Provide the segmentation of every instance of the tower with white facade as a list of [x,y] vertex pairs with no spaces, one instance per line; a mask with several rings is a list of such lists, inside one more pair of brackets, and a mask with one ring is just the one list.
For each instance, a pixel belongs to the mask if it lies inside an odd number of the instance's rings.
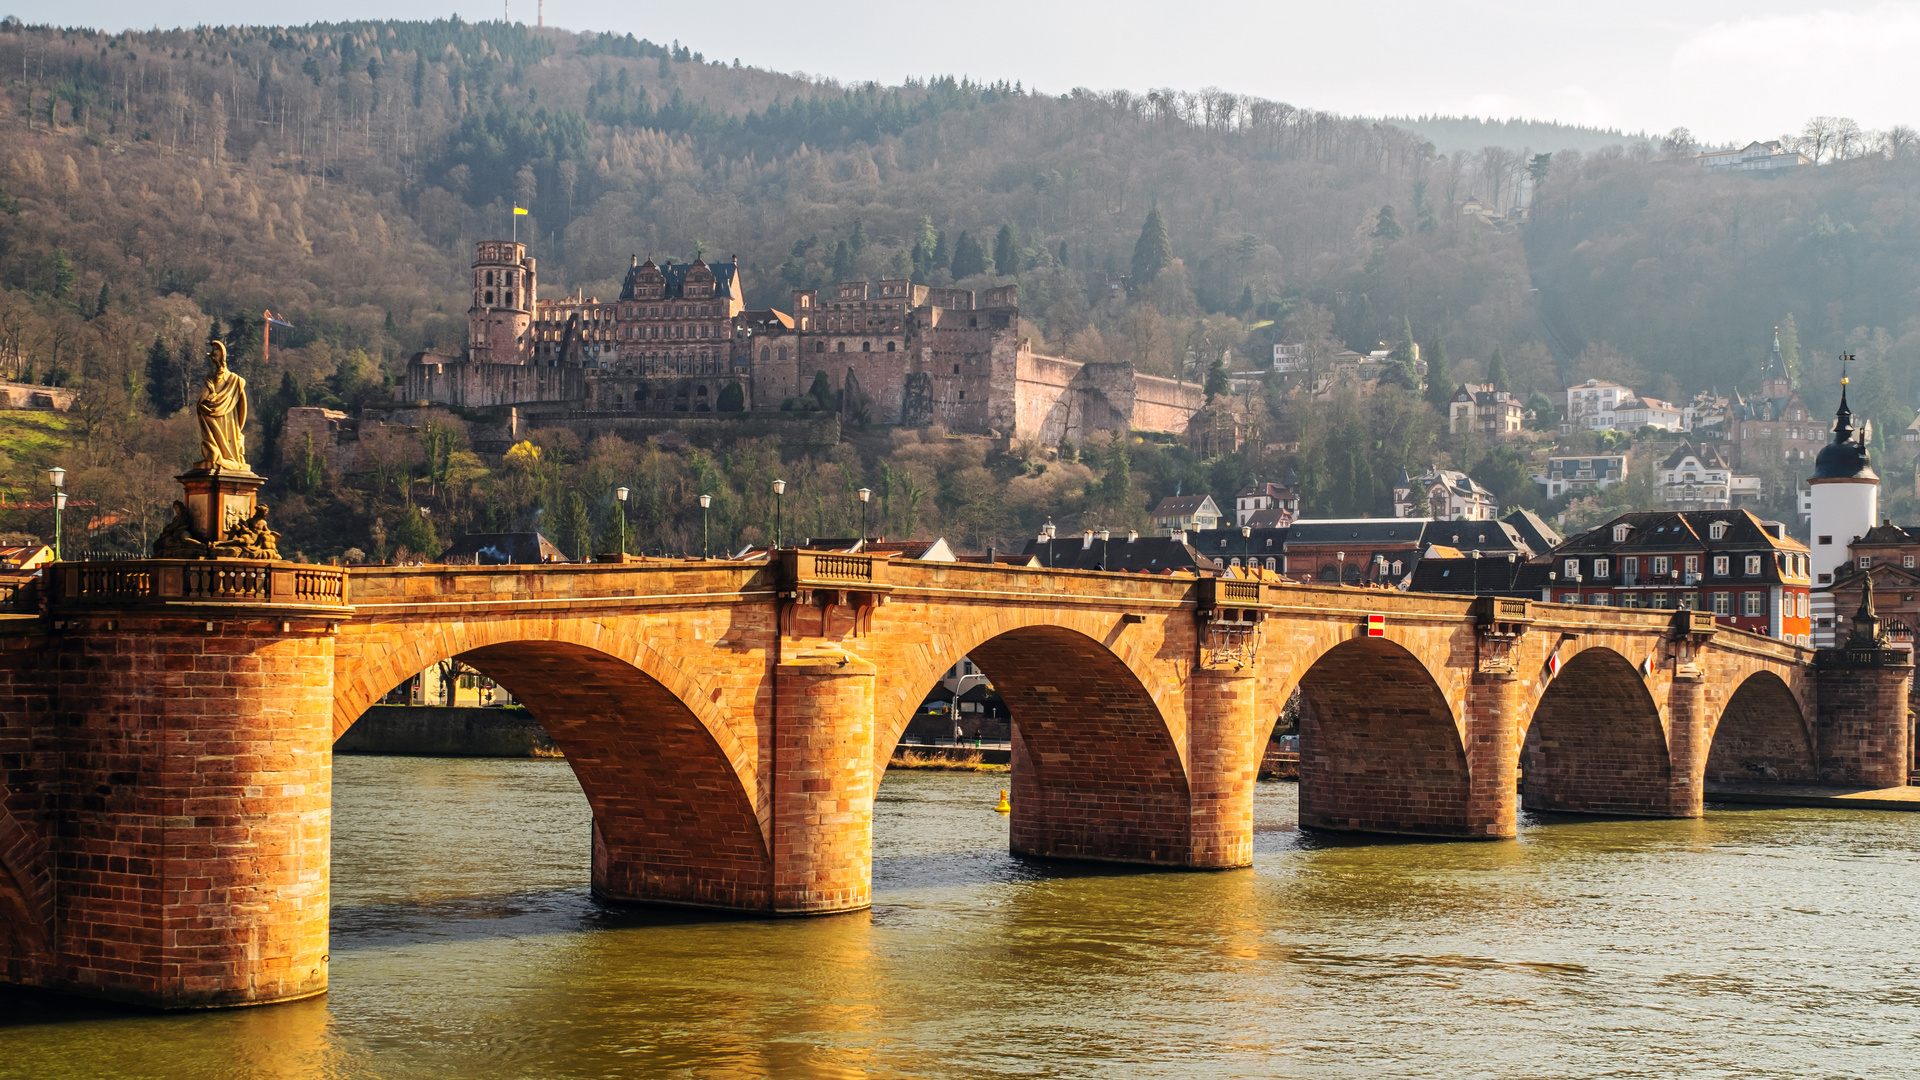
[[1871,465],[1864,430],[1857,428],[1846,398],[1847,379],[1843,377],[1842,395],[1832,439],[1817,455],[1814,473],[1807,481],[1811,489],[1811,544],[1814,580],[1813,606],[1815,646],[1834,647],[1838,625],[1831,588],[1837,569],[1849,558],[1848,545],[1878,524],[1878,477]]

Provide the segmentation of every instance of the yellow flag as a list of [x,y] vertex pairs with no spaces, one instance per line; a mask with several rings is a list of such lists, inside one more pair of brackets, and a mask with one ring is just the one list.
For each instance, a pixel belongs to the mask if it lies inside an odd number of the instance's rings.
[[519,216],[524,216],[529,215],[530,211],[528,209],[519,207],[516,205],[513,210],[514,215]]

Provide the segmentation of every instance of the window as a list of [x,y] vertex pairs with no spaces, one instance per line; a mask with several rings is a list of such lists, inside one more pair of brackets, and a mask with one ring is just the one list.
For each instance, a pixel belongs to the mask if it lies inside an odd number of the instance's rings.
[[1606,558],[1595,558],[1593,562],[1593,576],[1597,579],[1609,577],[1611,568],[1611,560]]
[[1269,557],[1266,561],[1266,570],[1277,572],[1278,564],[1275,558]]
[[1872,564],[1872,556],[1859,556],[1858,563],[1858,567],[1863,570],[1870,569]]
[[896,351],[896,342],[889,341],[886,346],[886,351],[891,353]]
[[1712,571],[1715,576],[1727,576],[1730,572],[1730,557],[1723,555],[1713,556]]
[[1589,595],[1588,601],[1591,605],[1604,607],[1609,605],[1609,595],[1605,593],[1594,593]]
[[1759,576],[1762,571],[1762,555],[1747,555],[1745,559],[1745,566],[1744,571],[1747,576]]
[[1915,556],[1911,555],[1906,555],[1902,557],[1902,567],[1910,569],[1915,567]]
[[1709,533],[1712,540],[1720,540],[1724,538],[1727,525],[1723,522],[1715,522],[1710,525]]
[[1817,545],[1832,545],[1832,537],[1829,535],[1822,535],[1817,538]]
[[1579,572],[1580,564],[1578,558],[1568,558],[1564,560],[1563,569],[1563,576],[1569,580],[1571,580],[1579,576]]
[[1693,555],[1684,556],[1684,572],[1689,575],[1694,575],[1698,574],[1700,565],[1699,556]]
[[1818,575],[1818,584],[1829,584],[1832,580],[1832,575],[1829,573],[1823,573]]
[[1639,557],[1629,556],[1622,559],[1622,572],[1624,576],[1631,577],[1636,576],[1639,571]]
[[1698,606],[1698,594],[1689,592],[1676,594],[1676,606],[1678,610],[1696,610]]
[[1630,527],[1630,525],[1615,525],[1613,532],[1613,539],[1615,543],[1621,543],[1626,541]]
[[1651,558],[1651,574],[1658,576],[1667,575],[1671,569],[1671,560],[1669,556],[1656,556]]
[[1663,592],[1658,592],[1650,595],[1649,600],[1649,607],[1657,609],[1665,609],[1669,608],[1669,595]]
[[1567,593],[1562,595],[1561,602],[1567,604],[1580,604],[1580,594],[1576,593]]
[[836,343],[835,351],[838,353],[843,353],[846,351],[845,342],[841,341]]
[[1743,596],[1743,614],[1749,616],[1759,616],[1765,614],[1765,594],[1760,592],[1745,592]]
[[1398,576],[1403,572],[1403,562],[1399,560],[1395,560],[1392,564],[1391,571],[1393,575]]
[[1731,594],[1727,592],[1715,592],[1713,596],[1713,613],[1717,615],[1730,615],[1732,611],[1732,603]]
[[1622,608],[1637,609],[1642,606],[1642,598],[1639,594],[1631,593],[1621,594],[1619,606]]

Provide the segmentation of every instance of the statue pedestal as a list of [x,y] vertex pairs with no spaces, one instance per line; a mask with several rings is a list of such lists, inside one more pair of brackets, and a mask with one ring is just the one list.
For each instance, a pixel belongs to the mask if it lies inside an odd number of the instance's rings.
[[185,501],[192,530],[198,538],[209,544],[217,544],[228,539],[253,514],[257,501],[257,490],[264,482],[264,477],[248,472],[237,472],[212,469],[194,469],[175,478],[185,487]]

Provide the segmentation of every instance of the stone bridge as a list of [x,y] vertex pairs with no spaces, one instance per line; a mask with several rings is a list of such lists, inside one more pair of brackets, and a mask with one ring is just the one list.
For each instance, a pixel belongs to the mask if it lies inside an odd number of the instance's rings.
[[1823,654],[1716,626],[1709,616],[1174,576],[1042,570],[784,550],[774,564],[694,561],[529,567],[331,568],[279,563],[165,562],[55,565],[40,597],[24,589],[0,636],[0,975],[14,983],[172,1008],[288,1001],[327,985],[331,745],[381,695],[430,664],[457,657],[513,691],[565,751],[593,809],[592,888],[603,899],[780,914],[838,913],[868,906],[874,792],[909,718],[943,673],[965,654],[987,671],[1015,717],[1010,845],[1021,855],[1207,869],[1250,865],[1255,772],[1279,713],[1297,689],[1301,706],[1300,824],[1311,828],[1485,839],[1514,837],[1522,770],[1528,807],[1601,814],[1699,816],[1704,783],[1717,778],[1839,781],[1884,786],[1905,782],[1909,667],[1902,653],[1866,649]]

